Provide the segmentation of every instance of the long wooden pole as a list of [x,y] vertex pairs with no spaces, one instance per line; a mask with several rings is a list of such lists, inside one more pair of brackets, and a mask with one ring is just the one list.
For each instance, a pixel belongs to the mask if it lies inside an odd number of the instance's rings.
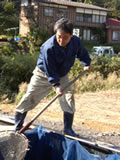
[[[46,105],[42,108],[43,109],[39,111],[41,112],[39,112],[33,117],[31,121],[27,123],[24,127],[22,127],[20,131],[17,132],[21,133],[25,132],[24,131],[28,129],[31,124],[44,112],[56,99],[62,95],[59,94],[57,95]],[[71,81],[64,87],[63,91],[64,91],[70,86],[83,75],[84,75],[86,71],[82,71],[76,78]]]

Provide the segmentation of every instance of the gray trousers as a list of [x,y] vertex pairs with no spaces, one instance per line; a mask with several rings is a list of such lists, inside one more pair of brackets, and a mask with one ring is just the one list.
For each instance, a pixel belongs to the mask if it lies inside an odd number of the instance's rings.
[[[27,92],[26,93],[22,98],[18,105],[16,106],[16,110],[14,111],[18,112],[23,113],[28,111],[34,108],[40,101],[42,99],[46,96],[47,96],[50,91],[51,91],[52,87],[52,86],[48,81],[47,77],[44,72],[42,72],[37,66],[33,72],[33,77],[32,75],[31,80],[28,86]],[[73,92],[71,86],[70,86],[61,97],[58,98],[61,108],[64,112],[68,112],[72,114],[75,112],[75,105]],[[64,88],[69,82],[69,79],[67,74],[66,76],[62,77],[60,81],[62,87]]]

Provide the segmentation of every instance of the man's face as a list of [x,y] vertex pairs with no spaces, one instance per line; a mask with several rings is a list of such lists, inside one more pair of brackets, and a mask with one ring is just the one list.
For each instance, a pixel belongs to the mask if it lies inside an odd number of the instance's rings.
[[72,34],[70,34],[60,30],[57,30],[56,34],[56,38],[58,43],[61,47],[65,47],[69,42],[71,40]]

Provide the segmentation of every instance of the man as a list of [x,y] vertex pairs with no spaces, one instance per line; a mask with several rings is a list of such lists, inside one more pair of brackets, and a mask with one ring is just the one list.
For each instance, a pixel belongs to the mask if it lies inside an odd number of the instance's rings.
[[68,77],[68,73],[73,65],[75,60],[75,58],[77,58],[81,61],[84,66],[84,69],[89,70],[90,70],[90,66],[91,60],[86,49],[83,46],[79,37],[73,35],[73,25],[68,19],[62,18],[56,22],[54,26],[54,30],[55,34],[44,43],[40,48],[40,53],[35,70],[33,71],[33,75],[32,77],[26,93],[23,97],[19,103],[16,108],[15,117],[15,131],[20,130],[23,124],[25,118],[28,111],[34,108],[40,101],[43,98],[50,92],[52,87],[54,87],[56,92],[56,94],[60,94],[59,101],[61,107],[64,113],[64,133],[73,136],[79,136],[73,131],[72,126],[75,110],[74,97],[73,92],[70,85],[64,94],[62,90],[64,87],[69,81]]

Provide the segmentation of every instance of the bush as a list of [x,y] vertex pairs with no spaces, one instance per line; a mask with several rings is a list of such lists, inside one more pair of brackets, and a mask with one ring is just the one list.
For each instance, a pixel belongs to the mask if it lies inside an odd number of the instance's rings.
[[[91,72],[86,73],[86,75],[80,78],[81,79],[74,83],[73,85],[73,89],[74,87],[75,92],[80,93],[78,92],[83,92],[90,91],[94,92],[98,90],[102,90],[114,88],[120,88],[120,58],[118,57],[102,56],[104,57],[98,57],[92,61],[92,68]],[[74,65],[71,70],[70,78],[72,79],[76,77],[83,69],[83,68],[81,64],[78,60],[76,60]]]
[[117,75],[120,75],[120,58],[115,56],[116,57],[104,56],[98,56],[97,58],[92,61],[93,69],[93,71],[99,72],[104,76],[102,77],[107,78],[107,76],[111,73],[116,72]]
[[112,44],[113,47],[116,54],[118,54],[120,51],[120,45],[118,44]]
[[115,89],[120,88],[120,77],[117,76],[115,72],[109,74],[107,78],[105,80],[103,77],[99,72],[95,72],[91,73],[88,75],[83,76],[82,78],[75,83],[74,88],[75,92],[79,93],[84,92],[93,92],[102,90]]
[[4,62],[0,69],[1,73],[0,71],[0,85],[2,86],[2,90],[4,91],[5,94],[7,92],[9,95],[13,93],[17,93],[19,89],[18,86],[23,82],[29,82],[30,79],[32,75],[32,72],[36,65],[36,60],[38,55],[36,53],[36,57],[35,55],[34,57],[29,55],[25,56],[17,55],[16,56],[12,58],[13,57],[4,57]]
[[[31,79],[33,69],[35,68],[39,52],[35,53],[33,54],[35,55],[16,55],[13,57],[9,56],[5,57],[1,56],[0,59],[0,95],[6,94],[10,97],[11,97],[19,92],[19,85],[24,82],[29,83],[30,77]],[[92,61],[92,65],[93,65],[91,72],[87,72],[86,75],[80,78],[80,82],[79,79],[74,85],[73,83],[73,87],[76,92],[80,92],[91,91],[93,92],[97,90],[106,89],[115,87],[116,88],[120,88],[120,58],[116,56],[117,57],[109,57],[105,56],[107,57],[98,57]],[[71,80],[75,78],[83,69],[83,67],[79,61],[80,60],[76,60],[74,66],[71,68],[70,75]],[[19,93],[18,100],[23,94],[23,93]],[[52,95],[51,93],[50,96]]]
[[4,5],[4,9],[5,13],[10,14],[16,13],[15,12],[15,7],[13,2],[8,2]]
[[5,42],[1,42],[0,45],[0,55],[3,56],[1,55],[6,56],[14,56],[21,53],[20,48],[17,43],[18,42],[16,42],[12,40],[13,41]]

